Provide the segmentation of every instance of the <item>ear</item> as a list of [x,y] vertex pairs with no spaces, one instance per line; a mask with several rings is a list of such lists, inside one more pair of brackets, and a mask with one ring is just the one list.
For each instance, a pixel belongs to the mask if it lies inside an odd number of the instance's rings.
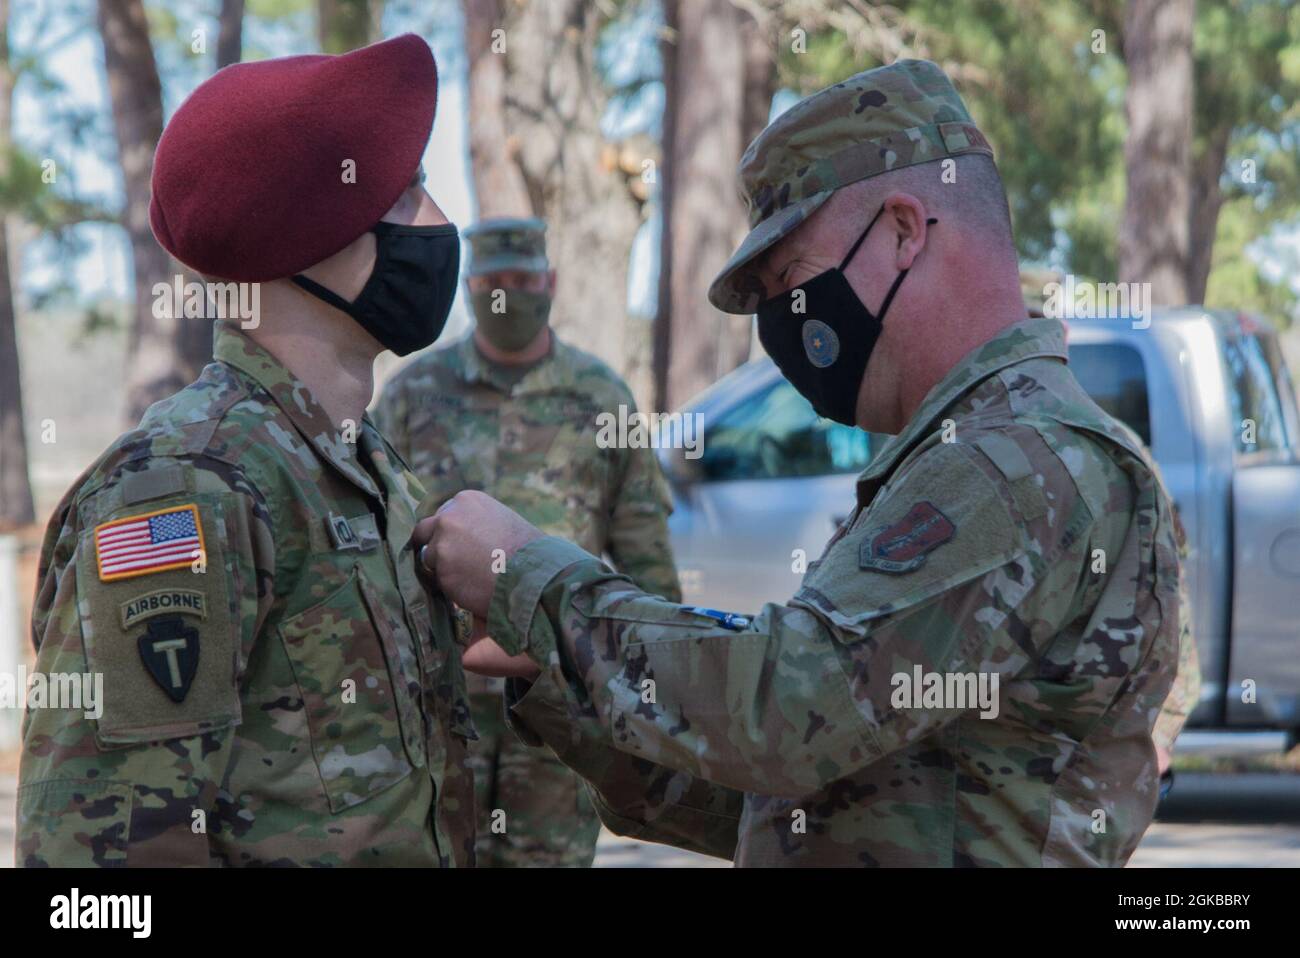
[[557,278],[556,270],[552,269],[548,271],[546,290],[548,295],[553,298],[556,292]]
[[909,193],[897,192],[887,197],[884,202],[884,215],[897,238],[896,268],[900,270],[909,269],[925,245],[928,229],[926,208],[920,199]]

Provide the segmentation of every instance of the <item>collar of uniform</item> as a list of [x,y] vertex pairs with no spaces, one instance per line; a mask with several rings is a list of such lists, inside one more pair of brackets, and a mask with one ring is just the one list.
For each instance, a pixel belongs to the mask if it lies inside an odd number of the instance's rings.
[[473,330],[454,347],[458,350],[464,380],[470,384],[481,382],[507,395],[513,395],[547,389],[562,379],[559,361],[568,355],[552,329],[548,352],[528,369],[526,373],[512,384],[498,379],[493,375],[493,364],[483,356],[474,340]]
[[[380,494],[375,482],[357,460],[354,447],[346,442],[312,392],[273,355],[255,342],[236,326],[226,321],[217,321],[214,333],[214,358],[236,368],[249,377],[268,393],[301,434],[321,456],[352,482],[375,498]],[[360,436],[363,424],[359,423],[357,429]]]
[[1009,327],[990,340],[974,348],[929,392],[916,412],[902,432],[887,441],[865,471],[859,477],[859,483],[876,480],[886,474],[929,432],[931,425],[973,387],[1002,369],[1034,357],[1050,357],[1067,358],[1064,326],[1056,319],[1030,319]]

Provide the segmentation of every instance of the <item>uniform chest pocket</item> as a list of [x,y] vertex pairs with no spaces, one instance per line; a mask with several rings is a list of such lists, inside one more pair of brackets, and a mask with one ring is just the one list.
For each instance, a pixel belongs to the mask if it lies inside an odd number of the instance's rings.
[[413,770],[406,753],[402,723],[383,640],[354,567],[345,584],[316,605],[281,622],[279,631],[303,700],[313,753],[332,812],[336,813],[357,804],[405,778]]

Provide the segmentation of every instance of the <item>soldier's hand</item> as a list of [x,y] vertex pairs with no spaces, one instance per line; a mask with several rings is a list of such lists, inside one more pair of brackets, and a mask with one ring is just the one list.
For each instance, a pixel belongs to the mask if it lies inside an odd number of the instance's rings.
[[1171,750],[1157,745],[1156,749],[1158,765],[1158,774],[1163,775],[1166,770],[1170,767],[1172,758]]
[[540,668],[525,654],[510,656],[491,638],[484,636],[465,649],[462,654],[462,664],[467,671],[490,677],[515,677],[534,680],[540,672]]
[[451,601],[481,618],[486,619],[497,574],[506,568],[511,557],[526,544],[542,536],[541,532],[515,512],[484,493],[476,491],[462,491],[444,504],[433,516],[423,520],[416,526],[413,539],[421,564],[435,576],[438,586]]

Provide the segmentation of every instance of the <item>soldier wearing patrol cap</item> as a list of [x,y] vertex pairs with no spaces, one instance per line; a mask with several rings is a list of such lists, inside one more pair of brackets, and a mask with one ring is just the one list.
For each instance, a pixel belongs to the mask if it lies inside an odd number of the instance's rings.
[[49,708],[27,711],[18,796],[17,864],[29,866],[216,865],[459,865],[473,862],[472,784],[465,766],[465,743],[473,734],[449,605],[420,584],[410,539],[423,489],[363,412],[371,396],[373,359],[385,348],[403,354],[432,343],[444,324],[457,279],[459,238],[423,187],[420,163],[434,120],[437,74],[428,44],[409,34],[341,56],[303,56],[230,66],[203,83],[177,110],[156,148],[151,218],[157,240],[175,257],[209,279],[260,284],[261,315],[245,325],[220,320],[215,326],[214,359],[194,384],[149,409],[136,429],[117,440],[68,492],[50,522],[42,551],[32,629],[39,671],[103,675],[101,714]]
[[[1122,865],[1143,836],[1157,801],[1157,759],[1151,732],[1174,679],[1179,653],[1179,565],[1174,513],[1142,447],[1087,396],[1069,371],[1061,323],[1026,318],[1006,201],[988,145],[944,73],[930,62],[908,60],[860,74],[813,95],[776,119],[749,147],[739,169],[752,229],[710,288],[710,301],[731,313],[757,312],[760,338],[779,368],[824,416],[892,436],[858,480],[856,505],[789,601],[727,617],[645,595],[590,553],[538,530],[484,495],[462,494],[416,529],[442,586],[455,601],[487,619],[488,639],[466,649],[465,664],[534,679],[510,686],[512,720],[522,735],[548,744],[596,789],[602,818],[614,830],[736,859],[739,865]],[[508,556],[503,574],[488,572],[490,548]]]
[[[603,412],[634,414],[634,399],[618,375],[596,358],[560,340],[547,324],[556,280],[545,253],[545,223],[538,219],[491,219],[464,230],[470,251],[466,286],[478,325],[460,341],[422,355],[400,372],[384,390],[375,419],[428,490],[422,508],[430,513],[461,490],[483,490],[516,510],[540,528],[609,558],[643,590],[677,602],[681,596],[666,529],[671,502],[657,461],[649,448],[602,448],[597,442],[596,420]],[[527,746],[505,727],[500,680],[470,676],[470,692],[478,740],[469,747],[478,809],[478,866],[589,866],[593,859],[600,822],[579,780],[546,749]]]

